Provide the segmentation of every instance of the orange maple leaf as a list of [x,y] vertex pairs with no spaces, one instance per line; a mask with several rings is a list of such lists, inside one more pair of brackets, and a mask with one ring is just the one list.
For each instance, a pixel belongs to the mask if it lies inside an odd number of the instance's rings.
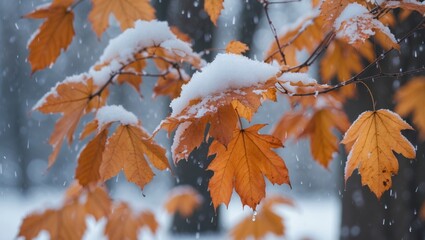
[[125,175],[129,181],[136,184],[143,189],[145,185],[151,181],[154,175],[154,174],[145,157],[146,156],[154,167],[160,170],[164,170],[170,167],[167,159],[165,155],[165,149],[154,142],[151,138],[140,126],[126,125],[119,125],[112,136],[108,140],[102,156],[102,162],[100,166],[100,175],[104,181],[116,175],[123,169]]
[[[391,9],[400,8],[404,10],[412,11],[416,11],[420,13],[423,16],[425,13],[425,5],[422,3],[424,2],[416,1],[384,1],[381,5],[381,7],[385,9],[386,8]],[[405,12],[404,12],[405,14],[407,13]]]
[[29,55],[28,59],[31,65],[33,74],[36,70],[40,70],[52,65],[56,61],[62,50],[66,50],[69,45],[70,44],[75,33],[74,31],[73,24],[74,14],[69,8],[72,4],[74,0],[54,0],[49,6],[40,8],[24,16],[27,18],[47,18],[30,41],[28,47],[29,51]]
[[182,217],[186,218],[191,216],[196,209],[200,207],[203,201],[202,197],[196,190],[189,186],[180,186],[173,189],[170,194],[166,203],[165,204],[165,208],[168,213],[179,213]]
[[353,2],[356,2],[353,0],[330,0],[326,1],[323,1],[320,7],[320,16],[323,20],[324,21],[323,28],[326,32],[332,29],[333,25],[335,21],[340,15],[347,5]]
[[99,169],[102,162],[102,157],[105,147],[106,142],[108,135],[108,130],[104,129],[94,138],[85,146],[79,155],[78,160],[78,164],[76,170],[75,177],[82,186],[86,186],[91,183],[101,180]]
[[392,183],[391,177],[397,174],[398,170],[398,162],[392,151],[394,151],[408,158],[415,159],[415,150],[408,140],[401,135],[400,131],[404,129],[409,129],[413,130],[411,126],[401,119],[400,116],[393,112],[383,109],[376,111],[367,111],[361,114],[348,130],[343,138],[342,142],[350,150],[345,170],[345,180],[347,181],[357,167],[362,180],[362,185],[367,185],[376,196],[379,199],[385,191],[391,187]]
[[232,40],[227,44],[226,49],[225,48],[226,53],[241,54],[242,54],[249,50],[249,48],[246,44],[239,41]]
[[224,0],[205,0],[204,6],[204,10],[207,12],[210,17],[211,21],[216,25],[218,17],[219,17],[222,10],[224,8],[223,5]]
[[[324,34],[322,28],[323,21],[319,17],[313,16],[308,16],[296,25],[290,28],[283,34],[279,37],[279,43],[282,48],[281,50],[285,55],[286,65],[293,66],[298,64],[297,53],[303,50],[307,50],[310,54],[320,42],[322,39]],[[283,60],[281,54],[279,54],[279,50],[278,46],[274,40],[271,46],[270,46],[265,58],[268,63],[272,60],[276,60],[281,63]]]
[[132,239],[137,239],[137,235],[140,229],[144,227],[148,227],[154,234],[158,227],[158,223],[152,213],[148,211],[142,212],[137,215],[133,215],[133,210],[125,203],[121,202],[114,208],[111,215],[110,215],[104,231],[106,236],[111,240]]
[[120,84],[127,83],[131,86],[140,94],[141,94],[140,90],[140,86],[142,83],[142,79],[141,75],[142,71],[146,66],[146,61],[142,59],[142,60],[135,61],[123,68],[122,72],[117,76],[116,81]]
[[104,104],[108,93],[104,90],[100,96],[94,94],[98,88],[93,83],[92,79],[87,79],[86,75],[78,75],[70,78],[59,84],[50,92],[45,95],[34,108],[45,114],[50,113],[61,113],[64,115],[57,122],[50,138],[49,142],[54,148],[52,153],[49,157],[48,167],[50,168],[54,163],[61,148],[64,139],[66,136],[70,145],[73,140],[73,135],[81,117],[94,109],[98,108]]
[[286,205],[293,206],[292,201],[283,197],[275,196],[276,197],[266,198],[261,208],[258,212],[254,212],[254,216],[248,216],[241,221],[233,227],[230,233],[233,239],[247,239],[251,237],[254,239],[263,239],[267,234],[272,233],[278,236],[285,236],[285,230],[284,219],[279,215],[274,212],[273,207],[277,205]]
[[309,136],[312,155],[315,160],[320,164],[326,168],[328,168],[330,163],[333,158],[334,153],[338,152],[338,140],[336,136],[332,133],[332,128],[338,129],[341,133],[347,130],[349,126],[349,121],[345,114],[341,111],[323,108],[315,112],[306,125],[304,131],[300,135],[300,137]]
[[247,205],[254,209],[265,196],[265,185],[264,176],[273,184],[281,184],[285,183],[290,184],[288,171],[284,162],[271,148],[279,148],[283,146],[280,140],[270,135],[262,135],[257,132],[266,125],[258,124],[245,129],[238,128],[234,130],[232,139],[227,147],[217,141],[213,142],[209,150],[209,155],[216,154],[216,158],[209,164],[208,170],[215,172],[209,183],[209,189],[215,209],[221,203],[228,205],[234,187],[240,197],[243,205]]
[[108,1],[100,0],[93,0],[93,8],[89,14],[88,19],[92,23],[93,29],[96,34],[100,38],[103,32],[108,28],[109,24],[109,17],[112,13],[119,23],[122,31],[133,26],[135,21],[140,19],[141,20],[151,20],[155,18],[155,10],[151,5],[149,0],[112,0]]
[[[169,117],[161,123],[161,127],[169,132],[177,129],[178,134],[175,135],[172,148],[173,158],[175,162],[182,159],[186,159],[193,150],[201,144],[204,139],[204,130],[207,123],[210,123],[209,136],[219,141],[226,146],[231,140],[238,121],[238,115],[245,118],[250,121],[255,113],[261,105],[263,100],[269,100],[276,101],[276,91],[275,86],[276,80],[274,78],[266,82],[255,86],[246,87],[235,89],[231,88],[221,93],[214,94],[206,100],[198,99],[192,100],[187,107],[174,117]],[[200,112],[204,112],[201,117],[196,115]]]
[[[399,49],[399,46],[394,36],[391,32],[389,28],[383,24],[380,20],[376,19],[374,15],[370,13],[367,8],[357,3],[353,3],[348,5],[340,15],[343,15],[347,12],[353,11],[357,11],[360,13],[349,18],[341,20],[337,20],[334,25],[336,32],[337,37],[346,41],[351,45],[355,46],[356,48],[360,48],[367,39],[373,35],[375,35],[377,39],[384,48],[388,49],[392,48]],[[352,7],[349,9],[347,8]]]
[[[335,39],[329,46],[320,62],[320,73],[322,80],[326,83],[330,82],[335,76],[340,83],[347,80],[354,74],[360,72],[363,68],[363,57],[368,61],[372,61],[374,57],[374,48],[372,44],[367,40],[360,48],[355,48],[346,42],[339,39]],[[354,97],[355,93],[354,85],[350,86],[346,86],[340,90],[342,94],[347,97]]]
[[425,107],[422,105],[425,101],[425,76],[421,76],[412,79],[404,86],[398,90],[395,96],[397,103],[395,110],[399,114],[404,117],[406,117],[411,113],[413,117],[413,122],[419,131],[419,135],[421,140],[425,140]]
[[25,217],[19,231],[18,236],[22,236],[28,239],[33,239],[43,230],[49,232],[50,238],[53,239],[62,239],[66,240],[81,239],[86,229],[86,219],[87,215],[92,215],[97,219],[108,216],[111,208],[111,203],[108,195],[102,187],[91,186],[88,188],[82,188],[78,185],[74,184],[68,189],[63,206],[58,209],[48,209],[41,213],[35,213]]

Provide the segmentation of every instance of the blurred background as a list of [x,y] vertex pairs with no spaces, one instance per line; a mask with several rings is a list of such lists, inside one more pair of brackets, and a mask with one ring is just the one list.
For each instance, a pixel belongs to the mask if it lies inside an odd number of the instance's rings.
[[[77,155],[85,142],[76,142],[70,146],[64,145],[55,165],[47,171],[47,158],[51,151],[48,140],[58,116],[44,115],[31,109],[35,103],[53,86],[68,76],[85,72],[96,62],[109,40],[120,33],[118,24],[111,18],[111,26],[101,39],[97,39],[87,18],[91,5],[90,1],[83,1],[75,10],[74,26],[77,33],[68,49],[51,68],[32,74],[26,59],[28,55],[27,41],[42,21],[21,18],[37,6],[50,2],[39,0],[0,0],[0,195],[0,240],[15,238],[22,220],[27,214],[60,204],[63,192],[73,181]],[[406,132],[407,138],[417,144],[417,159],[412,161],[400,158],[400,174],[393,178],[393,188],[379,200],[366,188],[361,187],[359,176],[353,176],[345,186],[343,177],[346,155],[336,155],[329,169],[325,169],[311,159],[308,141],[290,142],[278,152],[285,160],[290,172],[292,190],[287,186],[267,186],[268,195],[282,195],[294,200],[296,207],[279,209],[285,220],[288,239],[425,239],[424,223],[417,217],[425,195],[425,169],[424,144],[416,140],[417,132]],[[207,239],[226,238],[226,231],[245,216],[253,214],[252,210],[242,207],[238,197],[234,195],[228,209],[222,207],[216,217],[208,201],[192,220],[170,216],[158,207],[158,203],[164,204],[169,190],[176,184],[191,184],[203,194],[207,194],[206,161],[201,165],[199,159],[205,158],[205,148],[191,155],[188,162],[181,163],[175,167],[176,177],[167,172],[158,172],[154,180],[142,192],[134,185],[127,183],[124,176],[120,175],[108,182],[112,198],[129,201],[134,209],[155,209],[162,228],[157,236],[145,235],[148,239],[193,238]],[[204,57],[210,62],[230,40],[236,39],[250,45],[249,58],[261,60],[273,40],[273,36],[265,17],[261,4],[254,0],[238,1],[225,1],[225,6],[216,28],[210,21],[203,9],[203,1],[183,0],[156,0],[151,2],[155,6],[158,19],[167,21],[192,37],[195,51],[212,50]],[[169,113],[169,99],[165,97],[152,98],[152,89],[156,80],[145,78],[142,86],[143,100],[127,85],[112,88],[111,104],[120,104],[140,117],[144,127],[151,133]],[[405,69],[423,66],[425,58],[423,30],[402,45],[401,55],[393,54],[384,65],[385,69]],[[311,9],[309,0],[291,3],[273,4],[270,10],[272,21],[278,29],[295,21],[300,16],[308,13]],[[408,79],[376,81],[371,87],[378,102],[377,108],[393,108],[392,93]],[[257,114],[253,123],[275,123],[290,106],[282,97],[277,104],[265,104]],[[348,103],[346,108],[352,122],[361,112],[370,109],[370,101],[366,91],[359,91],[359,97]],[[411,28],[419,17],[415,15],[399,23],[399,33]],[[101,227],[92,222],[86,237],[96,239]],[[155,139],[169,150],[170,141],[162,131]],[[262,132],[270,132],[272,124]],[[312,75],[318,68],[312,67]],[[91,119],[85,118],[84,123]]]

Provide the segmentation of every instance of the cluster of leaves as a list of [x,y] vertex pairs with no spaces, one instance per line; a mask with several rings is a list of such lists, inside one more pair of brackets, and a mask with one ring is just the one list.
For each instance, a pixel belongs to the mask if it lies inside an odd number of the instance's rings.
[[[366,80],[365,71],[381,61],[385,55],[394,50],[399,50],[399,44],[407,35],[397,40],[387,25],[394,26],[396,21],[390,10],[397,8],[425,14],[425,5],[415,1],[388,1],[383,3],[348,0],[327,0],[320,4],[313,0],[313,6],[317,11],[301,20],[297,25],[289,27],[271,44],[264,63],[245,59],[242,55],[249,47],[239,41],[231,41],[226,48],[226,56],[238,60],[254,62],[276,71],[265,79],[259,79],[249,85],[227,84],[225,88],[189,99],[187,103],[162,122],[158,128],[175,133],[172,149],[174,163],[188,158],[189,154],[210,138],[214,139],[207,155],[216,156],[207,169],[215,172],[208,185],[215,209],[222,203],[229,204],[233,190],[240,196],[242,203],[255,210],[266,195],[264,177],[274,184],[290,184],[289,173],[284,160],[272,150],[282,147],[287,138],[309,138],[313,158],[326,169],[338,150],[339,141],[337,132],[346,134],[342,141],[349,153],[345,175],[346,181],[357,168],[362,177],[362,183],[370,188],[378,198],[391,187],[391,177],[398,173],[398,163],[393,152],[399,153],[408,158],[415,158],[415,149],[399,132],[404,129],[412,129],[398,114],[385,109],[363,112],[351,126],[343,110],[344,101],[355,96],[354,84]],[[33,237],[43,228],[59,239],[81,237],[85,229],[85,215],[92,215],[97,219],[104,217],[108,219],[106,234],[112,239],[133,238],[140,227],[147,226],[154,232],[157,226],[151,215],[133,215],[126,203],[117,203],[114,209],[104,189],[95,187],[123,171],[128,180],[142,188],[151,181],[154,175],[151,166],[161,170],[170,168],[165,151],[144,128],[136,116],[119,106],[107,106],[110,85],[127,83],[140,93],[141,78],[150,77],[158,78],[153,95],[168,95],[176,104],[184,95],[182,88],[189,88],[193,81],[186,72],[187,68],[200,69],[206,66],[200,55],[192,51],[189,38],[177,29],[156,21],[135,21],[155,19],[154,11],[148,0],[92,0],[93,7],[88,17],[98,38],[107,29],[110,15],[114,15],[124,33],[111,41],[97,63],[86,73],[66,78],[45,95],[34,108],[46,114],[58,113],[63,115],[57,122],[49,142],[54,147],[49,159],[49,168],[54,164],[65,137],[70,145],[80,120],[85,115],[94,116],[92,121],[84,126],[80,139],[95,135],[83,148],[79,154],[75,177],[80,186],[69,189],[62,208],[28,216],[22,225],[20,236]],[[34,72],[52,65],[63,50],[67,49],[74,35],[73,23],[74,9],[81,1],[68,0],[55,0],[25,16],[46,19],[29,43],[29,61]],[[417,77],[399,91],[395,98],[398,104],[395,110],[403,116],[411,114],[423,140],[425,134],[425,114],[419,100],[411,97],[423,98],[425,78]],[[250,122],[264,100],[277,101],[277,94],[288,96],[292,109],[284,114],[271,135],[258,133],[265,124],[257,124],[244,128],[242,118]],[[260,224],[251,221],[252,229],[261,229],[251,234],[237,226],[232,234],[236,239],[252,235],[257,239],[269,232],[281,235],[285,232],[281,219],[271,209],[275,204],[290,203],[285,198],[267,199],[257,217],[265,220]],[[191,215],[201,200],[189,192],[169,202],[166,207],[171,212],[178,212],[183,216]],[[223,0],[206,0],[204,8],[215,25],[223,8]],[[319,62],[321,81],[314,80],[305,72],[323,55]],[[49,221],[62,226],[67,222],[78,221],[78,230],[69,231],[65,226],[59,233]],[[127,219],[128,227],[117,230],[112,224],[120,219]],[[382,56],[375,57],[373,45],[375,41],[386,51]],[[157,73],[146,73],[146,66],[150,63],[156,66]],[[92,206],[91,198],[101,199],[104,204]],[[299,51],[307,51],[308,57],[300,62]],[[266,13],[271,2],[262,0]],[[274,227],[264,226],[264,222],[272,222]],[[161,30],[156,37],[152,29]],[[376,76],[381,77],[389,74],[380,72]],[[225,58],[217,56],[215,63]],[[217,84],[227,80],[217,79]],[[363,61],[371,62],[364,67]]]

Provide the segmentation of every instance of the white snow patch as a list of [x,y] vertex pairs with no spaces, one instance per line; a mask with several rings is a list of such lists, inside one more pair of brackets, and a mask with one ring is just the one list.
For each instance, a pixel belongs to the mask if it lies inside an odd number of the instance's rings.
[[287,72],[281,75],[278,80],[283,81],[292,82],[290,83],[297,84],[310,85],[317,84],[317,81],[309,76],[309,75],[305,73]]
[[[179,125],[175,132],[174,138],[173,139],[173,143],[171,147],[171,151],[173,155],[173,159],[175,160],[179,160],[180,159],[175,159],[174,153],[175,154],[176,147],[180,145],[180,141],[184,139],[182,136],[185,131],[191,124],[192,123],[188,121]],[[183,152],[183,154],[186,154],[186,152]],[[188,151],[186,148],[185,151]]]
[[161,46],[163,43],[165,48],[171,48],[176,51],[186,54],[192,54],[191,46],[189,44],[177,39],[177,38],[171,31],[167,23],[168,22],[155,21],[145,21],[137,20],[135,24],[134,28],[129,28],[117,37],[109,41],[108,45],[105,49],[100,59],[101,62],[106,62],[116,58],[127,61],[133,58],[134,53],[151,46]]
[[132,113],[126,110],[120,105],[112,105],[108,106],[104,106],[97,111],[96,117],[97,121],[98,119],[99,129],[104,125],[113,122],[119,122],[123,125],[132,125],[136,126],[138,124],[138,120],[136,116]]
[[357,17],[364,14],[369,14],[369,11],[363,6],[357,3],[351,3],[350,5],[349,3],[341,13],[339,17],[335,19],[334,25],[333,25],[336,30],[338,30],[343,22]]
[[251,86],[255,84],[262,83],[274,76],[279,72],[279,68],[263,62],[256,61],[240,55],[230,54],[218,54],[213,62],[202,68],[200,72],[196,72],[192,77],[191,81],[182,87],[181,96],[173,100],[170,105],[172,112],[171,116],[175,116],[181,112],[188,104],[191,100],[199,98],[204,98],[215,93],[219,93],[224,91],[229,88],[239,88]]
[[105,85],[108,81],[113,75],[113,74],[117,72],[121,69],[123,65],[117,61],[116,60],[112,60],[108,65],[104,66],[99,70],[95,70],[95,68],[94,67],[90,68],[89,73],[92,77],[93,79],[93,83],[97,86],[101,86]]

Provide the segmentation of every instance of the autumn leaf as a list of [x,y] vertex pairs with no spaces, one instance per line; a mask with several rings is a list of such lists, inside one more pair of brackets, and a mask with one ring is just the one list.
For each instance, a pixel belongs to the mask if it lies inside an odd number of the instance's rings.
[[408,140],[401,135],[400,131],[406,129],[412,129],[412,127],[401,119],[397,114],[390,111],[381,109],[377,111],[367,111],[361,114],[348,130],[343,138],[342,142],[350,150],[345,171],[345,180],[347,181],[357,167],[362,180],[362,185],[367,185],[376,196],[379,199],[385,191],[391,187],[392,183],[391,177],[397,174],[398,170],[398,161],[394,155],[393,151],[411,159],[415,158],[415,150]]
[[[359,72],[363,69],[363,58],[370,62],[374,57],[374,48],[372,44],[368,41],[363,44],[361,48],[355,48],[346,42],[339,39],[335,39],[329,46],[320,62],[320,74],[324,82],[329,83],[334,77],[340,82],[347,81],[350,77]],[[354,97],[355,93],[354,86],[346,86],[341,89],[341,93],[347,97]]]
[[330,0],[326,1],[323,1],[320,7],[320,16],[323,20],[324,21],[323,28],[325,32],[331,30],[335,21],[341,14],[348,4],[349,4],[355,1],[353,0]]
[[211,21],[215,24],[213,25],[217,25],[217,20],[223,8],[224,8],[223,5],[224,0],[205,0],[204,6],[204,10],[207,12],[210,17]]
[[78,159],[78,163],[76,171],[75,177],[82,186],[86,186],[90,183],[95,182],[101,180],[99,169],[102,162],[102,155],[105,148],[106,141],[108,136],[108,131],[106,128],[102,131],[85,146],[79,155]]
[[101,187],[98,187],[90,189],[86,195],[86,202],[84,205],[85,210],[87,214],[92,215],[96,220],[100,220],[103,217],[108,217],[111,211],[112,206],[112,202],[108,194],[105,189]]
[[[285,56],[286,64],[290,66],[294,66],[298,64],[298,59],[297,55],[299,51],[307,50],[310,54],[320,42],[322,39],[324,34],[322,28],[323,22],[321,18],[314,16],[308,16],[301,20],[297,22],[296,25],[287,27],[285,31],[279,36],[279,41],[281,49]],[[280,53],[278,46],[274,40],[271,46],[270,46],[265,58],[267,62],[271,62],[271,60],[275,60],[282,64],[283,59]]]
[[66,50],[69,45],[70,44],[75,33],[74,31],[73,24],[74,15],[72,11],[69,7],[73,4],[73,0],[54,0],[51,4],[45,7],[42,7],[24,16],[27,18],[46,19],[30,40],[28,45],[29,53],[28,59],[31,65],[32,72],[38,71],[50,66],[56,61],[62,50]]
[[125,67],[122,71],[122,73],[117,76],[116,81],[120,84],[127,83],[131,86],[140,94],[141,94],[140,90],[140,86],[142,83],[142,78],[140,75],[145,67],[146,67],[146,62],[143,60],[138,60],[140,61],[135,61]]
[[249,50],[249,48],[246,44],[239,41],[231,40],[227,45],[225,51],[226,49],[226,53],[241,54],[242,54]]
[[397,104],[394,110],[402,116],[406,117],[411,114],[413,118],[413,122],[419,131],[419,136],[421,140],[425,140],[425,107],[422,105],[425,101],[425,77],[421,76],[412,79],[404,86],[397,91],[395,97]]
[[63,115],[57,122],[49,141],[53,148],[53,152],[49,157],[48,167],[50,168],[54,163],[61,148],[64,138],[67,137],[68,143],[71,144],[73,140],[73,135],[78,124],[82,116],[93,109],[98,108],[103,105],[107,96],[107,91],[103,91],[101,95],[93,95],[97,88],[90,77],[88,80],[86,75],[79,75],[68,78],[62,83],[59,84],[43,97],[33,109],[36,109],[45,114],[62,113]]
[[422,17],[425,13],[425,5],[422,3],[424,2],[416,1],[384,1],[381,6],[383,8],[391,9],[400,8],[404,10],[413,11],[415,11],[419,12]]
[[123,169],[125,175],[129,181],[136,184],[143,189],[145,185],[151,181],[154,175],[154,174],[146,159],[146,156],[152,165],[159,170],[165,170],[166,168],[170,168],[168,161],[165,155],[165,149],[154,142],[150,137],[140,126],[126,125],[119,125],[112,136],[108,140],[102,156],[103,160],[100,166],[100,175],[104,181],[116,175]]
[[108,28],[109,24],[109,20],[110,14],[113,14],[119,23],[122,31],[133,26],[135,21],[140,19],[141,20],[151,20],[155,18],[155,10],[151,5],[149,0],[110,0],[106,1],[102,0],[93,0],[93,8],[90,13],[88,17],[90,22],[92,23],[93,29],[96,34],[100,38],[104,31]]
[[182,86],[188,82],[189,80],[189,76],[180,74],[176,71],[171,71],[165,75],[160,77],[155,85],[154,90],[153,88],[154,96],[155,97],[161,95],[169,96],[172,99],[177,98],[180,94]]
[[254,216],[248,216],[241,221],[231,229],[230,235],[231,235],[233,239],[262,239],[268,234],[272,233],[278,236],[284,236],[286,231],[284,223],[284,219],[273,210],[273,207],[277,205],[286,205],[293,206],[292,201],[283,197],[277,196],[270,198],[266,198],[261,208],[258,212],[254,212]]
[[352,3],[347,5],[341,13],[342,19],[338,18],[336,20],[334,27],[336,31],[336,35],[339,39],[343,39],[355,47],[360,48],[363,44],[370,36],[375,35],[377,39],[385,49],[396,48],[394,49],[399,49],[399,46],[394,36],[391,32],[389,28],[371,14],[367,8],[357,3]]
[[78,185],[72,184],[68,191],[63,206],[58,209],[48,209],[41,213],[34,213],[26,217],[25,218],[20,228],[18,236],[24,237],[27,239],[34,239],[43,229],[49,233],[51,239],[63,239],[65,240],[82,239],[84,233],[86,229],[86,219],[87,215],[92,215],[97,219],[108,216],[110,211],[110,200],[108,195],[103,188],[94,186],[87,188],[82,188]]
[[278,184],[289,183],[288,171],[284,162],[271,148],[278,148],[282,147],[281,141],[274,137],[269,135],[262,135],[257,132],[266,125],[257,124],[246,129],[240,129],[238,128],[234,130],[232,139],[227,147],[217,141],[213,142],[209,150],[209,155],[216,154],[216,158],[209,164],[208,170],[215,172],[209,183],[209,189],[215,209],[221,203],[228,205],[234,187],[240,197],[243,205],[247,205],[255,210],[260,201],[265,197],[265,186],[264,175],[272,184]]
[[349,122],[347,117],[343,112],[324,108],[317,111],[314,114],[309,120],[305,127],[304,131],[300,135],[300,137],[305,136],[309,136],[312,155],[315,160],[324,167],[328,168],[330,163],[333,158],[334,153],[338,152],[338,138],[331,132],[334,128],[340,130],[338,131],[343,132],[347,130],[349,126]]
[[[166,130],[170,133],[177,128],[172,147],[173,158],[175,162],[187,158],[194,149],[200,146],[205,137],[205,127],[208,122],[210,124],[208,136],[217,140],[226,146],[228,145],[233,135],[233,131],[236,127],[238,120],[238,115],[245,118],[250,121],[257,110],[261,105],[263,100],[269,100],[276,101],[276,91],[275,86],[276,80],[274,78],[264,83],[254,86],[239,88],[230,88],[223,92],[214,94],[204,100],[200,99],[193,99],[180,113],[173,117],[169,117],[160,124],[161,128]],[[200,117],[197,115],[203,113]]]
[[286,142],[287,139],[291,137],[297,137],[304,131],[305,127],[308,122],[308,118],[305,115],[304,111],[290,111],[282,116],[275,126],[272,131],[272,135],[279,139],[283,142]]
[[155,234],[158,224],[152,213],[147,212],[143,212],[137,215],[133,214],[133,210],[125,203],[121,202],[113,209],[112,213],[109,217],[108,221],[105,228],[105,234],[110,240],[133,239],[137,239],[138,231],[143,227],[148,227]]
[[46,230],[49,234],[51,239],[61,239],[66,240],[81,239],[84,233],[86,228],[84,207],[76,203],[64,206],[62,209],[56,210],[49,209],[40,214],[35,213],[26,217],[22,224],[18,235],[26,238],[27,239],[34,239],[42,230]]
[[189,186],[179,186],[172,189],[172,190],[165,205],[165,208],[169,214],[177,213],[183,217],[186,218],[191,216],[195,210],[201,206],[203,199],[202,197],[196,190]]

